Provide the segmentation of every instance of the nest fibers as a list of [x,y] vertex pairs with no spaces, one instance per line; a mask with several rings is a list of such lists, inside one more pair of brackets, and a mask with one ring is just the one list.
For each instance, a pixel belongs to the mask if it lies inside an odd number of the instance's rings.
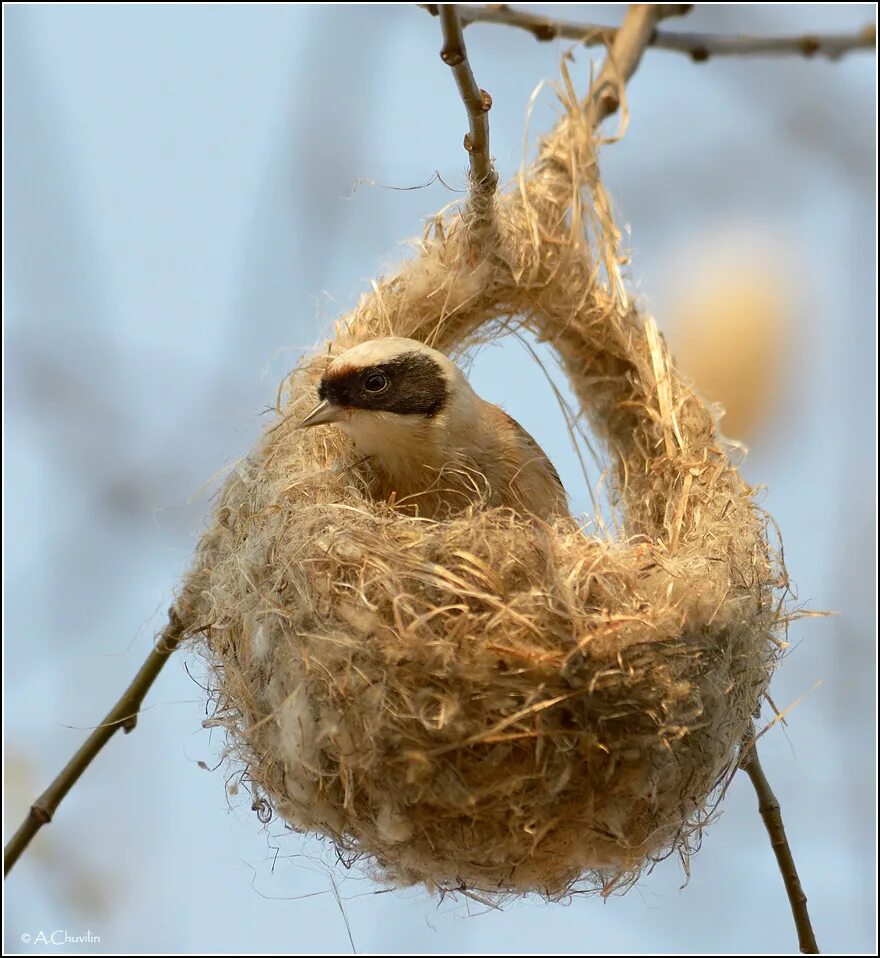
[[[596,169],[595,139],[568,87],[561,121],[487,218],[473,209],[440,215],[397,276],[376,283],[324,349],[302,361],[279,391],[278,418],[226,483],[176,608],[212,665],[216,695],[215,723],[227,727],[233,753],[244,762],[257,807],[269,805],[293,828],[330,837],[349,857],[366,856],[389,883],[494,894],[536,892],[554,898],[574,889],[610,889],[635,878],[646,863],[674,850],[686,855],[737,755],[780,649],[782,571],[767,543],[765,519],[726,454],[710,411],[674,369],[653,321],[630,306],[618,278],[617,237]],[[585,414],[611,454],[611,484],[624,531],[617,541],[590,537],[570,518],[547,524],[500,509],[474,509],[440,521],[417,516],[370,498],[370,468],[336,429],[297,431],[295,425],[314,403],[316,387],[329,356],[376,335],[413,337],[454,355],[511,327],[529,330],[556,349]]]

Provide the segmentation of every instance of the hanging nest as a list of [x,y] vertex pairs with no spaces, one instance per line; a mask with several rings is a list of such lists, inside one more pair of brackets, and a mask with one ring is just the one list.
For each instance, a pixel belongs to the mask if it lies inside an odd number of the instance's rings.
[[[442,214],[431,223],[415,257],[393,278],[382,280],[337,327],[335,339],[301,361],[279,389],[278,418],[227,481],[177,604],[177,614],[212,667],[216,706],[213,722],[224,726],[256,798],[296,829],[329,837],[349,857],[367,857],[382,881],[496,895],[533,892],[555,898],[577,889],[622,887],[651,861],[674,850],[687,857],[737,756],[783,643],[777,637],[784,572],[767,543],[767,521],[727,456],[710,411],[674,367],[654,323],[629,303],[619,277],[618,237],[598,175],[594,135],[569,87],[563,92],[564,116],[510,189],[496,198],[490,215],[472,206]],[[370,462],[358,459],[348,439],[334,429],[297,431],[294,424],[315,404],[317,383],[329,359],[363,339],[391,335],[416,338],[455,357],[510,328],[528,331],[556,350],[589,422],[609,453],[609,483],[624,532],[616,539],[590,537],[573,518],[544,523],[501,509],[473,509],[440,521],[413,516],[370,498]]]

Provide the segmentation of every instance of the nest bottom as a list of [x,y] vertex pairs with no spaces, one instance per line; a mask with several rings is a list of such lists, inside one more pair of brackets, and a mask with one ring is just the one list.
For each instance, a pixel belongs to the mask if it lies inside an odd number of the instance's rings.
[[501,894],[535,892],[554,899],[578,888],[614,888],[633,879],[653,857],[690,850],[693,833],[704,824],[714,788],[732,765],[770,672],[772,613],[760,611],[761,589],[730,584],[728,566],[685,551],[673,558],[662,546],[627,546],[590,539],[570,520],[550,526],[528,523],[501,509],[437,523],[413,520],[375,506],[354,509],[352,497],[329,526],[327,508],[303,499],[264,509],[259,470],[239,475],[226,491],[212,553],[203,553],[201,601],[208,600],[208,655],[214,666],[222,719],[255,787],[294,828],[330,836],[344,853],[370,857],[386,882]]

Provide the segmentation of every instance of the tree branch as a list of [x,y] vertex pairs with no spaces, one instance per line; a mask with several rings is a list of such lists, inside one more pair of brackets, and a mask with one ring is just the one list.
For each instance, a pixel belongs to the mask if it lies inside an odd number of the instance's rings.
[[755,741],[755,731],[753,727],[748,743],[743,746],[743,755],[740,765],[749,777],[758,799],[758,808],[769,836],[785,886],[798,935],[800,951],[805,954],[818,954],[819,950],[807,908],[807,899],[800,882],[795,864],[785,831],[779,803],[774,794],[760,764]]
[[615,32],[600,73],[593,89],[590,106],[593,125],[597,126],[602,120],[616,112],[620,104],[620,93],[638,67],[643,54],[656,32],[656,24],[666,17],[682,15],[690,11],[691,5],[631,4],[622,24]]
[[[647,45],[651,48],[684,54],[699,63],[717,56],[793,55],[809,57],[817,56],[835,60],[850,52],[874,50],[876,42],[875,24],[869,24],[855,34],[806,34],[798,36],[769,37],[656,31]],[[469,6],[461,10],[461,23],[463,27],[479,22],[499,24],[525,30],[541,41],[563,38],[581,42],[586,46],[609,45],[617,34],[618,28],[601,25],[560,20],[512,8],[506,4],[494,4],[482,7]],[[423,8],[436,15],[438,5],[422,4]]]
[[468,60],[462,29],[462,23],[456,5],[448,3],[439,9],[444,41],[440,54],[442,60],[451,68],[469,119],[469,130],[464,139],[464,148],[469,153],[471,201],[476,213],[485,214],[496,189],[498,178],[490,154],[488,113],[492,105],[492,97],[478,86]]
[[[468,13],[460,14],[456,4],[426,5],[429,12],[440,17],[444,39],[441,57],[452,70],[469,119],[470,129],[463,142],[470,158],[471,205],[478,218],[485,218],[498,181],[489,150],[488,112],[492,104],[491,96],[477,85],[467,57],[462,28]],[[610,48],[594,90],[591,103],[592,121],[596,125],[619,108],[620,89],[637,69],[643,53],[656,33],[656,24],[663,18],[686,14],[691,8],[691,4],[631,4],[620,28],[613,31]]]
[[51,821],[60,803],[114,734],[121,728],[127,733],[134,729],[143,700],[164,665],[181,640],[182,626],[173,608],[169,612],[169,621],[151,652],[131,683],[105,718],[94,730],[46,790],[32,805],[26,818],[6,846],[4,852],[4,875],[10,871],[40,829]]

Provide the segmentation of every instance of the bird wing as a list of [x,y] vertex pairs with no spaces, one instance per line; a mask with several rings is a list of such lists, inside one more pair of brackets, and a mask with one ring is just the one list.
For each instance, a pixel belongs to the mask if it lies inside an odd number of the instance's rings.
[[511,416],[500,407],[492,405],[491,414],[499,420],[499,432],[508,434],[510,438],[506,457],[513,472],[513,481],[525,499],[525,504],[535,514],[544,516],[564,514],[568,512],[567,496],[561,480],[551,461],[537,441]]

